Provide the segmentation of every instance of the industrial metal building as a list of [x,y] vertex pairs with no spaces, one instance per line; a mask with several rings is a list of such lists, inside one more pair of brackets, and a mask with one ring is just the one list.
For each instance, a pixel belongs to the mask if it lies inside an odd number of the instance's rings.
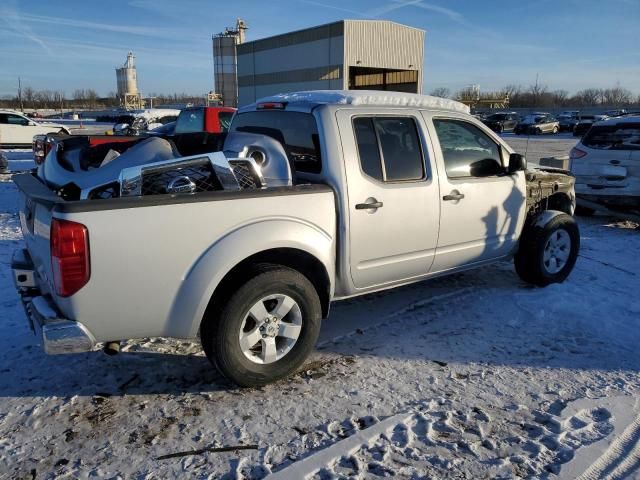
[[421,93],[422,87],[425,31],[389,21],[377,20],[344,20],[333,23],[263,39],[237,44],[237,66],[238,106],[246,105],[262,97],[277,93],[305,90],[332,89],[353,89],[384,90]]

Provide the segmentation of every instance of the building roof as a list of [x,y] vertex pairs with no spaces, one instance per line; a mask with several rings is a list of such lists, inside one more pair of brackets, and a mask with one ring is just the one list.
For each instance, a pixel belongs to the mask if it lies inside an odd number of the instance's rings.
[[318,40],[324,38],[340,36],[344,35],[344,30],[345,24],[354,23],[369,25],[373,26],[377,24],[386,24],[393,28],[402,29],[409,29],[424,32],[424,30],[387,20],[355,20],[345,19],[338,21],[320,25],[263,38],[245,42],[238,46],[238,53],[242,54],[249,51],[265,50],[288,43],[301,43]]

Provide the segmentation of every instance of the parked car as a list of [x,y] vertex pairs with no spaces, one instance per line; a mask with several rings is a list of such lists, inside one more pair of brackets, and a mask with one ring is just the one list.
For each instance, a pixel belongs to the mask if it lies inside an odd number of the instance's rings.
[[[613,208],[640,209],[640,116],[630,117],[614,118],[594,123],[577,145],[570,152],[570,168],[576,179],[576,193],[580,198]],[[592,208],[582,208],[581,212],[586,214],[593,213]]]
[[[451,100],[393,92],[314,91],[273,96],[243,108],[234,116],[223,151],[186,158],[171,158],[124,169],[119,178],[119,197],[68,201],[40,177],[31,173],[13,177],[18,188],[21,225],[27,248],[16,253],[11,266],[30,321],[48,354],[91,351],[98,341],[107,345],[123,339],[158,336],[200,339],[207,356],[224,375],[241,386],[263,385],[299,370],[313,348],[331,302],[460,271],[512,257],[522,280],[540,286],[564,281],[572,271],[579,249],[579,231],[572,214],[574,206],[574,178],[561,170],[526,169],[526,160],[492,131],[468,114],[468,106]],[[195,164],[209,172],[209,181],[230,186],[195,193],[187,187],[194,183],[191,171]],[[239,160],[258,169],[266,183],[243,187],[233,164]],[[177,189],[159,192],[152,187],[167,181]],[[164,139],[148,138],[136,145],[156,143]],[[165,174],[180,172],[169,180]]]
[[520,119],[518,115],[514,112],[499,112],[488,116],[483,121],[489,128],[498,133],[513,131],[517,125]]
[[617,117],[624,116],[628,113],[626,109],[615,109],[613,110],[609,110],[604,112],[603,115],[607,116],[608,117]]
[[559,123],[555,118],[548,114],[540,113],[525,116],[520,123],[519,122],[514,131],[517,134],[539,134],[550,133],[555,134],[560,130]]
[[152,108],[154,109],[135,110],[119,116],[114,125],[112,130],[115,135],[125,135],[129,136],[136,135],[140,135],[163,125],[177,120],[180,110],[173,109]]
[[4,153],[0,151],[0,173],[6,173],[8,170],[8,166],[9,166],[7,157]]
[[573,133],[574,136],[583,136],[591,127],[593,123],[604,120],[608,118],[606,115],[582,115],[577,123],[574,128]]
[[580,111],[567,111],[562,113],[557,117],[559,124],[559,131],[564,131],[573,132],[573,130],[579,121]]
[[61,124],[49,122],[38,122],[12,110],[0,110],[0,147],[10,148],[31,147],[34,135],[52,133],[68,135],[69,131],[67,127]]

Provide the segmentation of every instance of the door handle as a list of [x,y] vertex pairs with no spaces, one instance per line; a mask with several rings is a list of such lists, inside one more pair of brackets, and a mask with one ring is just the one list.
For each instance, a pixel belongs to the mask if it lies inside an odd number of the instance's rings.
[[373,198],[368,198],[370,199],[367,199],[366,203],[360,203],[355,205],[356,210],[368,210],[377,209],[383,207],[383,202],[377,201],[377,200]]
[[453,190],[450,194],[443,196],[443,200],[446,201],[457,201],[462,199],[466,196],[457,190]]

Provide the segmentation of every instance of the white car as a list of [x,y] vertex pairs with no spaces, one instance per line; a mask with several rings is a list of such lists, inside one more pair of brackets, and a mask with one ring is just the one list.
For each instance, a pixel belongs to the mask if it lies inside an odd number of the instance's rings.
[[58,133],[69,134],[69,130],[64,125],[46,122],[37,122],[16,111],[8,110],[0,110],[0,147],[10,148],[21,147],[31,147],[34,135],[53,133]]
[[[640,116],[630,116],[628,117],[614,118],[594,123],[578,144],[571,150],[570,157],[571,164],[570,168],[576,179],[575,191],[579,198],[607,206],[634,209],[640,208]],[[594,211],[589,208],[581,208],[580,213],[589,214]]]

